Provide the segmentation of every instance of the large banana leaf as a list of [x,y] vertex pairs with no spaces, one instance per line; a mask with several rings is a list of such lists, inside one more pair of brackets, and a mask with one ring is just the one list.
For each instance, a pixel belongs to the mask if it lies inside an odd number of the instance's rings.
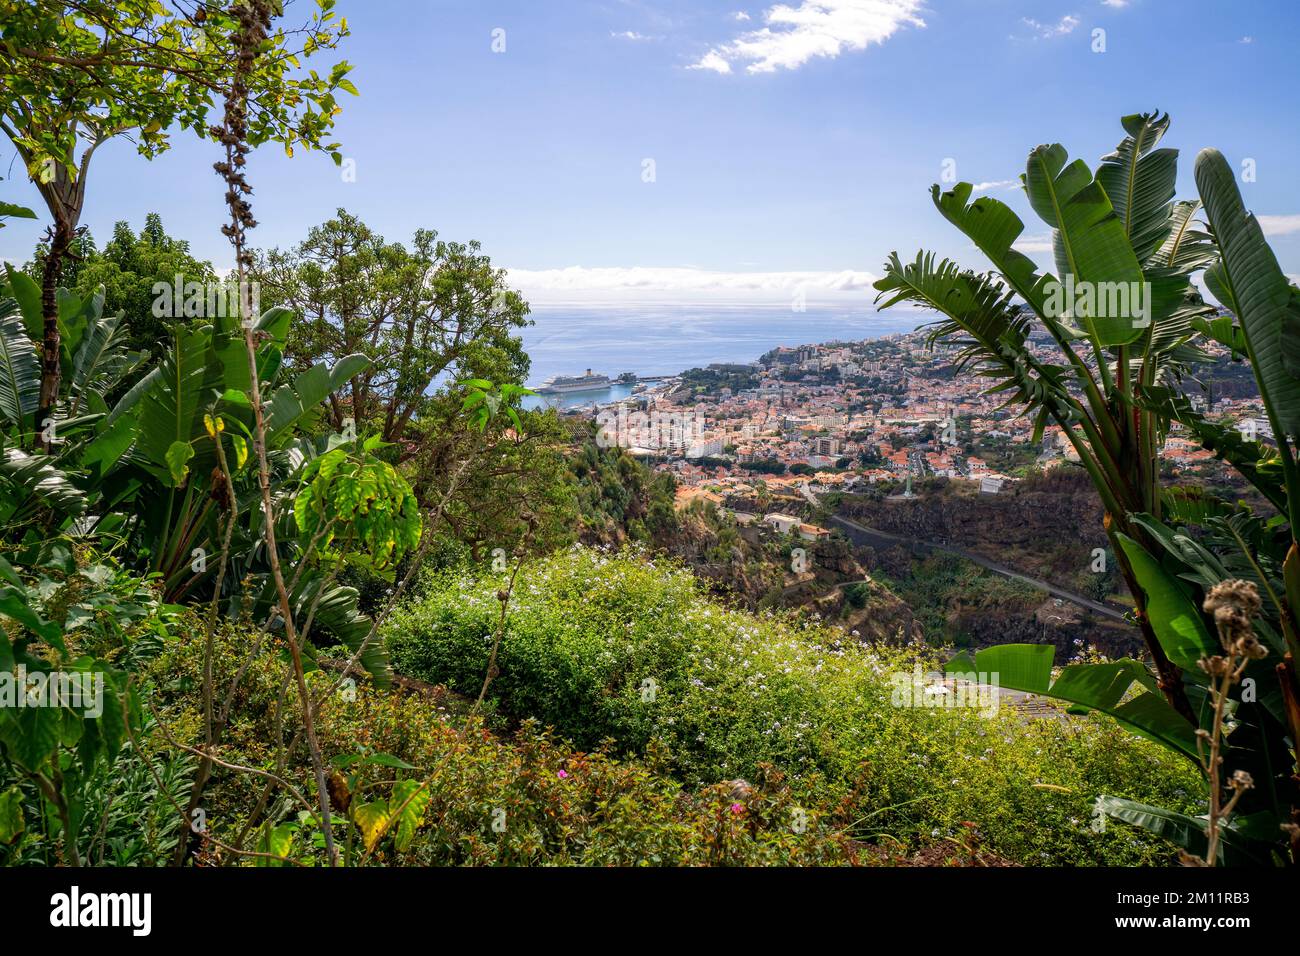
[[[1144,279],[1138,259],[1128,241],[1123,224],[1105,191],[1082,160],[1067,163],[1068,153],[1058,144],[1037,147],[1031,153],[1023,179],[1032,208],[1052,228],[1058,275],[1063,283],[1071,275],[1076,288],[1090,288],[1099,303],[1106,288],[1139,289]],[[1092,315],[1073,316],[1104,346],[1125,345],[1141,337],[1148,327],[1132,314],[1106,315],[1110,310],[1094,306]]]
[[85,474],[80,484],[89,488],[96,487],[133,444],[138,430],[138,423],[133,417],[124,416],[115,420],[110,427],[102,425],[80,453],[77,460],[78,467]]
[[370,364],[365,355],[355,354],[340,359],[332,368],[321,362],[301,374],[293,381],[275,389],[269,400],[265,417],[268,446],[274,446],[297,425],[305,423],[318,413],[322,402],[333,392],[340,388],[351,378]]
[[[1269,558],[1264,552],[1267,547],[1259,540],[1266,531],[1258,519],[1246,512],[1235,512],[1226,516],[1208,515],[1200,522],[1204,530],[1195,537],[1175,530],[1145,514],[1133,516],[1134,522],[1144,528],[1167,555],[1166,559],[1182,569],[1178,576],[1207,591],[1221,581],[1235,578],[1253,581],[1266,594],[1266,581],[1260,571],[1275,581],[1280,575],[1280,557]],[[1267,621],[1262,619],[1256,622],[1256,632],[1274,656],[1249,663],[1246,674],[1253,678],[1254,698],[1284,727],[1286,718],[1283,694],[1276,670],[1276,663],[1286,652],[1285,641]],[[1204,544],[1212,544],[1216,550],[1210,551]],[[1197,676],[1199,672],[1190,672],[1189,676]]]
[[39,401],[40,379],[40,363],[35,345],[29,336],[13,299],[0,300],[0,419],[21,429],[28,418],[36,412]]
[[958,347],[953,364],[958,371],[973,370],[976,375],[997,380],[988,392],[1009,392],[1006,405],[1020,404],[1037,416],[1036,431],[1039,435],[1049,414],[1061,419],[1070,415],[1064,367],[1038,362],[1029,354],[1026,342],[1032,314],[1011,304],[1014,293],[990,276],[964,271],[947,259],[936,262],[933,253],[919,253],[915,262],[903,265],[895,252],[885,264],[885,276],[873,285],[878,290],[877,301],[887,298],[881,309],[907,300],[945,315],[948,319],[934,324],[929,340]]
[[207,474],[216,458],[203,425],[203,416],[218,395],[228,390],[247,392],[249,385],[248,357],[242,335],[219,322],[212,326],[178,329],[173,345],[138,396],[129,393],[126,399],[133,402],[140,428],[131,458],[166,484],[175,486],[168,455],[175,456],[173,445],[195,443],[195,455],[190,464],[191,472]]
[[1169,216],[1169,232],[1160,246],[1144,264],[1172,268],[1184,273],[1190,273],[1201,269],[1218,259],[1218,250],[1213,238],[1209,233],[1197,228],[1199,224],[1194,218],[1201,207],[1200,200],[1184,200],[1174,203]]
[[[339,585],[318,570],[312,569],[303,574],[291,597],[295,623],[299,629],[303,628],[314,605],[309,642],[316,647],[327,647],[336,642],[355,654],[370,633],[373,620],[360,611],[357,589]],[[391,670],[385,645],[377,636],[360,655],[358,662],[381,687],[391,683]],[[271,576],[267,573],[257,605],[258,615],[270,614],[277,608],[277,592]],[[321,588],[325,589],[319,600],[315,600]]]
[[1262,398],[1288,435],[1300,435],[1300,381],[1286,365],[1285,337],[1300,337],[1300,310],[1293,299],[1294,291],[1273,254],[1254,215],[1246,211],[1231,167],[1219,151],[1205,148],[1197,157],[1195,168],[1196,184],[1220,250],[1220,263],[1206,270],[1205,278],[1211,292],[1239,318]]
[[[1207,820],[1203,817],[1194,817],[1120,797],[1104,796],[1099,798],[1098,809],[1107,816],[1142,828],[1172,842],[1189,853],[1204,859],[1208,852]],[[1219,864],[1226,866],[1253,866],[1270,865],[1273,861],[1267,844],[1249,838],[1242,830],[1250,826],[1251,820],[1242,818],[1223,828],[1221,832]]]
[[1192,321],[1213,315],[1215,308],[1205,303],[1192,283],[1188,273],[1170,267],[1148,266],[1143,273],[1146,284],[1150,322],[1144,333],[1143,354],[1154,356],[1169,356],[1192,337]]
[[[60,288],[56,292],[57,323],[60,335],[60,353],[61,375],[65,378],[71,375],[74,354],[81,347],[87,331],[88,317],[92,308],[102,307],[102,290],[89,301],[84,301],[70,289]],[[27,335],[35,342],[41,342],[44,332],[43,306],[41,289],[31,277],[6,262],[5,267],[9,293],[17,303]]]
[[894,252],[886,263],[884,277],[873,285],[878,291],[877,300],[887,299],[881,308],[888,308],[902,301],[911,301],[940,313],[952,320],[951,332],[968,334],[971,341],[952,344],[975,344],[994,349],[1001,345],[1016,352],[1022,348],[1028,333],[1029,318],[1011,304],[1012,293],[989,277],[962,270],[950,260],[936,261],[932,253],[918,254],[916,261],[904,265]]
[[1236,359],[1247,355],[1247,344],[1241,329],[1232,315],[1222,315],[1211,319],[1207,317],[1194,320],[1191,324],[1194,329],[1206,337],[1230,349],[1233,353],[1232,357]]
[[945,193],[938,185],[932,186],[932,198],[940,213],[970,238],[1001,273],[1013,290],[1041,316],[1046,295],[1043,286],[1055,280],[1049,275],[1038,275],[1036,264],[1027,256],[1012,247],[1024,230],[1023,222],[1009,206],[992,197],[984,196],[968,203],[973,187],[968,183],[960,183]]
[[1138,661],[1127,659],[1098,664],[1077,664],[1064,667],[1054,683],[1051,676],[1054,648],[1050,645],[1006,644],[980,650],[972,657],[964,652],[946,665],[946,672],[957,676],[973,674],[995,675],[1000,686],[1059,699],[1086,710],[1095,710],[1106,714],[1131,731],[1182,754],[1195,763],[1198,759],[1194,728],[1165,701],[1145,667]]
[[7,521],[17,510],[35,499],[60,515],[75,516],[83,513],[87,506],[86,496],[65,474],[53,465],[48,457],[30,455],[16,448],[6,448],[0,458],[0,485],[5,485],[3,497],[4,504],[0,506],[0,517]]
[[[320,628],[329,632],[351,652],[356,653],[370,633],[373,620],[359,610],[359,595],[355,588],[332,585],[325,592],[316,609],[314,630]],[[360,654],[359,663],[372,677],[379,686],[388,686],[391,680],[391,671],[386,648],[383,641],[376,636]],[[320,584],[308,580],[301,589],[300,608],[309,606]],[[325,643],[316,639],[317,645]]]
[[43,314],[40,287],[26,274],[16,269],[10,263],[5,263],[6,274],[9,293],[16,302],[21,313],[23,323],[29,337],[34,341],[41,341],[43,334]]
[[58,288],[56,294],[58,318],[61,376],[65,380],[71,377],[73,367],[74,355],[81,347],[87,334],[91,311],[98,312],[102,310],[103,291],[91,296],[91,300],[82,300],[74,291],[64,288]]
[[72,359],[72,370],[67,386],[72,397],[72,410],[85,403],[90,392],[105,394],[142,360],[143,355],[134,355],[127,348],[128,335],[123,325],[122,314],[107,316],[102,315],[103,292],[93,297],[88,307],[86,332]]
[[1169,127],[1169,114],[1152,113],[1127,115],[1120,120],[1127,135],[1114,152],[1103,157],[1095,178],[1105,191],[1139,262],[1145,261],[1168,236],[1173,225],[1170,219],[1171,205],[1176,187],[1178,150],[1168,148],[1155,149]]
[[1217,638],[1210,634],[1186,587],[1162,567],[1160,563],[1135,541],[1121,532],[1116,535],[1139,586],[1146,595],[1146,613],[1160,645],[1170,660],[1194,678],[1200,675],[1198,660],[1222,653]]

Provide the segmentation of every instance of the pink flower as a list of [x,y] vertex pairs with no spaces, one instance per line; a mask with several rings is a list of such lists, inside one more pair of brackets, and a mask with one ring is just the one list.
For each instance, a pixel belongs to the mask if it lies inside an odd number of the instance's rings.
[[743,806],[739,803],[733,803],[730,808],[733,814],[738,814],[743,812]]
[[565,770],[561,769],[558,773],[558,777],[561,779],[565,779],[569,776]]

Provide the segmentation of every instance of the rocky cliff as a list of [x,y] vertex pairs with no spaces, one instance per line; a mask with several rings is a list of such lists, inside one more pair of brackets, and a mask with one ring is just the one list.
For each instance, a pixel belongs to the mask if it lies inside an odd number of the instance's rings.
[[1088,574],[1094,548],[1106,546],[1101,505],[1085,474],[1068,466],[1006,486],[999,494],[981,494],[968,482],[948,482],[944,487],[909,500],[846,495],[841,504],[839,513],[871,527],[917,539],[955,545],[1065,587],[1075,587],[1080,575]]

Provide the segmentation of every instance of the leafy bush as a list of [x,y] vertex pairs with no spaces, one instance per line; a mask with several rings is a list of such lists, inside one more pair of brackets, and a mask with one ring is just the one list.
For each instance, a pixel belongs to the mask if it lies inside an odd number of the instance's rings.
[[[883,859],[850,838],[835,805],[797,802],[795,791],[777,770],[766,767],[743,793],[728,782],[693,791],[662,772],[663,748],[652,744],[644,761],[620,760],[605,749],[576,752],[530,721],[508,740],[486,732],[476,718],[466,719],[455,698],[410,694],[362,683],[353,695],[330,700],[316,727],[331,766],[351,769],[367,759],[382,766],[382,776],[400,776],[399,786],[428,781],[428,800],[405,847],[380,842],[368,862],[411,865],[795,865],[865,863]],[[279,743],[288,743],[297,724],[296,699],[283,696],[283,669],[274,653],[254,658],[237,698],[221,757],[234,766],[273,766]],[[201,660],[193,632],[178,638],[152,666],[150,692],[171,737],[194,745],[201,738]],[[216,840],[234,844],[256,804],[263,781],[245,773],[219,773],[209,785],[207,826]],[[300,864],[324,864],[318,835],[296,815],[296,805],[274,803],[269,811],[274,850]],[[244,623],[225,624],[217,638],[216,668],[223,677],[238,668],[251,639]],[[283,775],[300,788],[308,784],[312,769],[300,750]],[[314,689],[321,688],[332,675],[317,671],[308,675]],[[349,823],[339,814],[334,822],[341,845]],[[347,862],[361,862],[363,851],[350,845]]]
[[[491,690],[499,712],[514,719],[535,718],[584,749],[608,739],[621,754],[660,754],[666,770],[693,789],[738,777],[751,779],[767,763],[786,773],[798,798],[822,804],[842,800],[854,809],[854,835],[913,841],[954,836],[964,822],[973,823],[990,849],[1023,862],[1132,864],[1168,858],[1165,845],[1115,825],[1100,834],[1091,829],[1092,800],[1101,792],[1151,795],[1168,804],[1192,806],[1201,788],[1195,770],[1147,743],[1093,718],[1032,720],[1006,710],[987,718],[972,710],[892,707],[890,677],[924,663],[912,649],[863,648],[830,629],[731,610],[704,599],[690,574],[652,561],[576,548],[529,565],[516,584]],[[467,693],[477,693],[487,664],[502,580],[488,573],[474,575],[446,573],[430,582],[424,598],[393,615],[384,634],[398,670]]]

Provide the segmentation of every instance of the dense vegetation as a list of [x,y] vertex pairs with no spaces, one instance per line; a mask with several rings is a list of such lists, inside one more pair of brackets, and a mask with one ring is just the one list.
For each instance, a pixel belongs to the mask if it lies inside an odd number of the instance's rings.
[[1025,612],[1043,602],[1045,593],[1024,582],[1001,577],[951,554],[939,552],[910,564],[905,575],[896,580],[877,573],[879,577],[913,609],[927,636],[937,645],[969,646],[972,638],[962,627],[966,615]]
[[[831,830],[846,827],[856,838],[878,833],[909,846],[964,833],[963,824],[973,826],[985,848],[1027,864],[1125,864],[1161,861],[1168,850],[1131,830],[1093,831],[1092,802],[1099,790],[1192,807],[1199,799],[1200,781],[1191,767],[1103,721],[1029,720],[1005,707],[993,718],[971,709],[903,709],[891,704],[895,677],[933,664],[907,649],[865,648],[836,629],[732,610],[704,598],[690,574],[636,554],[614,555],[579,548],[536,561],[514,582],[509,623],[498,650],[490,703],[502,727],[535,717],[586,751],[603,745],[622,755],[654,759],[660,770],[695,791],[722,780],[762,780],[767,765],[780,768],[794,798]],[[503,577],[465,569],[432,577],[426,597],[393,615],[384,631],[396,668],[472,696],[479,693],[490,657]]]
[[[302,60],[333,50],[349,30],[324,0],[298,29],[280,29],[274,0],[171,9],[147,0],[86,0],[78,4],[8,4],[0,53],[0,123],[45,203],[51,233],[27,271],[7,268],[0,294],[0,856],[4,864],[234,865],[888,863],[920,859],[1041,864],[1286,863],[1300,855],[1300,802],[1296,790],[1300,479],[1300,363],[1295,352],[1297,300],[1217,151],[1197,158],[1198,201],[1174,202],[1174,154],[1156,149],[1168,117],[1125,117],[1126,139],[1095,173],[1054,145],[1031,153],[1025,189],[1061,245],[1057,268],[1080,281],[1146,281],[1159,291],[1150,321],[1049,307],[1050,278],[1012,247],[1023,226],[1007,207],[961,183],[934,202],[998,266],[1000,280],[922,255],[911,265],[892,257],[879,291],[944,312],[935,340],[960,345],[959,369],[989,375],[1025,410],[1066,430],[1105,508],[1104,532],[1131,592],[1149,660],[1085,661],[1054,669],[1050,647],[1007,644],[947,662],[950,674],[998,674],[1003,685],[1068,702],[1048,715],[926,705],[958,685],[903,678],[941,663],[924,647],[870,647],[808,619],[749,612],[707,597],[695,575],[649,550],[602,550],[573,542],[657,542],[699,517],[674,511],[674,482],[547,413],[522,411],[527,305],[479,246],[418,231],[408,247],[383,239],[343,209],[288,250],[254,250],[249,157],[264,142],[343,158],[330,136],[350,65],[300,71]],[[220,281],[152,216],[139,236],[122,226],[101,252],[79,228],[96,147],[128,135],[146,159],[167,149],[172,128],[213,140],[234,270]],[[1248,359],[1276,438],[1251,442],[1200,415],[1175,384],[1211,341]],[[1175,421],[1240,472],[1277,516],[1156,481],[1156,449]],[[1035,322],[1050,331],[1064,364],[1036,359],[1025,343]],[[199,295],[156,291],[149,279],[183,268]],[[749,371],[699,372],[694,389],[740,387]],[[744,550],[719,531],[709,560],[744,562]],[[1198,273],[1231,314],[1211,319],[1192,277]],[[36,215],[6,202],[0,216]]]

